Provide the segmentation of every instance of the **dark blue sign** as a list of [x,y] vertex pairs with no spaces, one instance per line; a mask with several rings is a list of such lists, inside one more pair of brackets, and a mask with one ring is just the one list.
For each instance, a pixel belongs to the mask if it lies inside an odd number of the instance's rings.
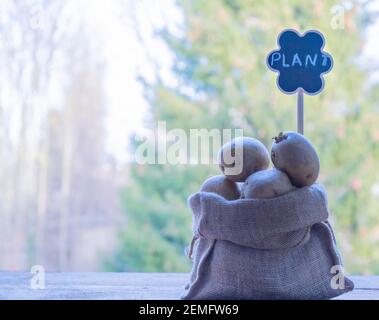
[[270,53],[267,58],[267,63],[270,69],[279,73],[277,84],[280,89],[287,94],[292,94],[301,89],[306,93],[310,95],[315,95],[322,91],[324,84],[323,74],[329,72],[333,66],[333,60],[330,54],[322,51],[325,43],[323,35],[319,32],[314,30],[308,31],[304,35],[300,35],[296,30],[288,29],[282,32],[278,38],[278,42],[279,50],[275,50]]

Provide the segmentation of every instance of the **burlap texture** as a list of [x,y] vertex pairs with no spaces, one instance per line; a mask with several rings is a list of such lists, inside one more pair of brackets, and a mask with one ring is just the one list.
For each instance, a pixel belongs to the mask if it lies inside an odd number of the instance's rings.
[[193,266],[189,282],[182,297],[184,299],[328,299],[352,290],[354,285],[346,276],[338,288],[333,285],[336,274],[331,272],[333,266],[343,266],[338,252],[332,228],[328,222],[328,210],[326,192],[321,185],[316,184],[309,187],[298,189],[286,195],[271,199],[252,199],[228,201],[217,195],[209,193],[198,193],[190,197],[188,202],[193,214],[193,229],[194,237],[198,237],[194,250]]

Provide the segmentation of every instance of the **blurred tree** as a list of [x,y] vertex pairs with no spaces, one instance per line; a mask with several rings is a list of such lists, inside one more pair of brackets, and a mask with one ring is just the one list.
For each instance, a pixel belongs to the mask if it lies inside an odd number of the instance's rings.
[[120,219],[118,205],[119,201],[117,188],[114,177],[115,173],[111,160],[107,154],[105,142],[105,125],[104,121],[105,105],[104,80],[105,74],[105,64],[99,48],[99,43],[90,36],[93,30],[84,24],[80,23],[81,32],[74,34],[64,49],[65,61],[63,67],[71,71],[63,85],[64,95],[63,108],[49,111],[46,123],[48,133],[45,137],[47,144],[46,160],[49,165],[47,173],[47,196],[49,200],[46,204],[47,217],[42,231],[43,243],[42,252],[39,258],[49,270],[73,271],[93,269],[97,268],[96,261],[89,265],[87,258],[78,259],[79,255],[90,256],[95,247],[99,245],[99,239],[91,239],[91,247],[83,248],[82,241],[86,230],[95,230],[98,226],[106,227]]
[[111,244],[112,228],[120,222],[118,189],[114,164],[106,149],[105,138],[105,120],[106,96],[104,83],[106,76],[104,53],[101,49],[102,40],[93,24],[89,23],[82,10],[87,10],[87,4],[74,1],[25,0],[21,1],[2,0],[0,4],[0,193],[0,269],[11,270],[29,270],[32,265],[39,264],[51,271],[97,270],[100,258],[96,256],[101,251],[109,251],[103,246]]
[[[37,243],[41,244],[37,231],[44,217],[45,183],[46,164],[43,159],[45,146],[41,139],[41,131],[35,129],[40,127],[46,110],[46,105],[38,101],[49,86],[52,76],[52,68],[46,67],[53,65],[59,45],[59,40],[63,40],[58,24],[61,20],[65,7],[64,1],[52,1],[43,0],[38,3],[29,0],[16,2],[6,0],[1,2],[0,7],[1,16],[0,23],[0,35],[1,39],[0,62],[1,98],[0,102],[1,118],[0,174],[2,178],[1,188],[2,204],[0,211],[3,229],[1,233],[8,241],[0,241],[3,265],[11,269],[29,263],[32,256],[36,256],[38,249]],[[37,103],[38,107],[34,108]]]
[[[175,55],[173,71],[178,84],[169,84],[161,79],[153,83],[144,82],[147,98],[151,107],[150,128],[154,128],[156,121],[167,120],[167,129],[182,128],[188,132],[190,128],[244,128],[244,135],[256,137],[270,147],[272,137],[279,132],[296,128],[295,97],[283,95],[275,85],[276,75],[268,70],[265,64],[266,54],[276,47],[277,36],[283,28],[292,28],[302,31],[317,29],[324,33],[327,42],[326,50],[333,55],[335,63],[334,70],[326,76],[326,88],[318,97],[305,97],[305,133],[317,148],[321,159],[321,175],[319,181],[327,186],[331,212],[337,232],[337,237],[349,273],[379,273],[379,214],[379,175],[378,171],[379,155],[379,109],[377,105],[378,85],[368,81],[370,69],[360,58],[365,41],[365,30],[372,20],[366,4],[359,1],[343,1],[336,7],[335,0],[311,1],[280,0],[276,1],[250,0],[223,1],[181,0],[176,2],[183,14],[184,23],[178,35],[165,28],[159,34]],[[188,266],[183,251],[191,236],[191,215],[186,206],[187,197],[198,190],[201,183],[207,176],[218,172],[216,166],[166,165],[141,165],[133,163],[131,167],[131,179],[122,196],[129,225],[122,233],[119,253],[107,266],[113,270],[158,271],[188,271]]]

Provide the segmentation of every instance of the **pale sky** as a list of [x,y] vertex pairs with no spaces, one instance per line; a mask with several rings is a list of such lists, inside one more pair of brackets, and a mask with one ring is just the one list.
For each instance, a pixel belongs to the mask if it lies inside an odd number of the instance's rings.
[[[136,78],[139,73],[143,73],[149,80],[154,80],[154,74],[144,47],[138,39],[133,28],[133,18],[127,15],[132,14],[126,7],[121,11],[126,13],[120,15],[120,9],[116,1],[91,0],[91,6],[88,6],[86,1],[82,0],[80,5],[86,6],[86,14],[104,39],[104,47],[108,68],[106,83],[106,88],[108,99],[107,112],[108,150],[121,162],[126,161],[128,156],[127,145],[130,134],[136,132],[141,131],[147,106],[143,97],[141,87]],[[142,29],[141,33],[146,42],[153,50],[152,55],[158,59],[163,77],[168,81],[175,81],[169,72],[173,58],[163,43],[154,39],[152,26],[160,27],[165,24],[165,19],[170,19],[170,23],[174,26],[182,21],[180,13],[170,0],[152,1],[148,0],[131,1],[131,5],[136,5],[138,14],[136,18]]]

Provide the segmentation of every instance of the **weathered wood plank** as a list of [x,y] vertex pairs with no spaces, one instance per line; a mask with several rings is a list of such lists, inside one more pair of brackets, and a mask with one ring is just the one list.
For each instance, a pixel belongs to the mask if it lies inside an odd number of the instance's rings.
[[[156,273],[50,273],[46,274],[45,281],[46,288],[43,290],[32,290],[30,283],[33,275],[29,273],[13,272],[0,272],[0,299],[19,299],[23,300],[38,299],[66,299],[70,300],[81,299],[116,299],[130,300],[139,299],[166,299],[171,300],[178,299],[188,278],[188,274]],[[357,288],[352,292],[337,298],[340,299],[352,299],[379,300],[379,276],[371,276],[367,277],[359,276],[353,276],[352,278]]]

